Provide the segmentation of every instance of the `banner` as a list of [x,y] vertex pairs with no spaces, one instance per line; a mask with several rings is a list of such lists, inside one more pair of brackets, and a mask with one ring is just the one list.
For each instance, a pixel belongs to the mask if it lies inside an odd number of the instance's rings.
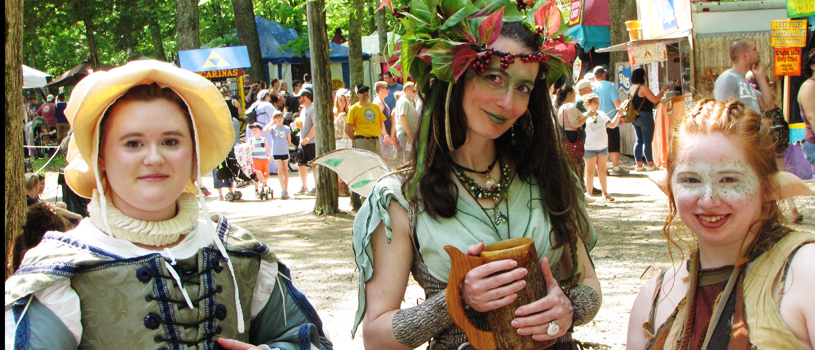
[[774,48],[775,75],[782,76],[797,76],[801,75],[801,65],[802,57],[800,48],[795,47],[795,48]]
[[773,20],[771,23],[771,47],[806,47],[806,27],[807,20]]
[[648,64],[649,63],[663,61],[667,59],[667,48],[664,42],[656,42],[652,43],[640,44],[628,47],[629,64],[633,66],[636,65]]
[[581,24],[583,11],[584,4],[584,0],[555,0],[556,5],[561,12],[562,17],[565,23],[570,27]]
[[792,18],[798,18],[810,16],[815,16],[815,3],[811,0],[787,0],[787,17]]

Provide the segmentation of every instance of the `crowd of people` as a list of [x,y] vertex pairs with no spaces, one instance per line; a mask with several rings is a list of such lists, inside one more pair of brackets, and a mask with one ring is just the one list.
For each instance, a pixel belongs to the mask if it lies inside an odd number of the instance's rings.
[[[514,303],[530,277],[545,280],[546,296],[514,309],[510,325],[519,336],[553,344],[553,349],[573,349],[581,342],[573,337],[574,328],[589,323],[601,309],[603,294],[591,255],[598,238],[585,204],[593,200],[596,171],[604,201],[612,201],[605,176],[628,173],[619,163],[619,124],[623,122],[620,99],[601,66],[574,86],[546,81],[552,58],[542,59],[540,35],[520,22],[505,21],[492,38],[468,38],[487,59],[466,67],[459,76],[444,75],[435,62],[415,59],[403,70],[431,72],[434,79],[399,84],[389,71],[372,88],[362,83],[353,88],[357,102],[350,106],[350,90],[334,91],[333,118],[337,142],[380,154],[396,171],[378,180],[353,224],[353,244],[359,275],[359,306],[353,328],[363,326],[363,342],[370,349],[410,349],[426,343],[434,350],[473,348],[465,331],[449,316],[446,290],[452,262],[445,250],[451,247],[476,257],[495,243],[522,237],[533,239],[540,270],[523,268],[511,259],[490,262],[466,271],[458,296],[470,320],[482,329],[496,328],[488,313]],[[65,225],[66,213],[46,207],[44,215],[55,214],[54,231],[32,233],[39,243],[15,262],[16,273],[6,281],[5,336],[7,348],[100,348],[131,347],[262,349],[329,349],[333,346],[308,298],[294,287],[289,269],[272,249],[220,215],[209,216],[201,176],[219,165],[237,144],[235,120],[242,101],[198,75],[163,62],[144,60],[88,76],[77,85],[63,112],[72,129],[65,180],[77,194],[91,199],[88,219]],[[716,81],[715,99],[702,99],[676,128],[665,165],[666,179],[661,185],[671,208],[662,231],[674,249],[690,248],[675,265],[650,280],[638,295],[629,320],[629,349],[765,348],[815,348],[815,308],[809,300],[814,286],[815,236],[789,228],[778,205],[792,196],[812,193],[798,178],[784,173],[777,160],[779,142],[766,113],[775,109],[753,41],[736,41],[730,52],[734,65]],[[244,106],[254,116],[245,133],[260,186],[265,185],[270,161],[282,172],[287,168],[289,144],[299,147],[300,195],[316,192],[308,188],[307,164],[316,156],[314,94],[309,75],[292,82],[293,94],[282,81],[252,84]],[[652,158],[653,110],[668,87],[654,94],[648,87],[642,68],[632,72],[631,104],[640,112],[634,124],[636,172],[660,170]],[[411,274],[425,292],[425,299],[413,307],[401,307]],[[408,34],[409,44],[444,55],[443,41]],[[27,174],[28,204],[37,205],[41,179]],[[814,51],[807,54],[805,94],[813,94]],[[805,115],[815,115],[809,95],[800,104]],[[281,197],[288,197],[287,176],[280,176]],[[760,91],[753,89],[743,76],[751,70]],[[288,127],[284,123],[287,113],[299,115]],[[445,38],[465,40],[451,28]]]

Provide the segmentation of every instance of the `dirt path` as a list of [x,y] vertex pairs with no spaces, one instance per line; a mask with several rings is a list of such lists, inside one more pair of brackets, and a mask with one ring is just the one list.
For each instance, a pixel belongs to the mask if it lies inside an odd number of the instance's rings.
[[[357,306],[358,274],[355,270],[351,240],[352,214],[318,217],[310,214],[315,202],[309,197],[284,201],[277,199],[265,202],[255,201],[252,187],[243,188],[244,200],[230,203],[217,200],[217,193],[208,197],[208,207],[211,212],[224,214],[234,223],[252,231],[275,250],[278,256],[292,269],[295,285],[306,294],[317,310],[337,349],[363,349],[360,330],[352,340],[350,332]],[[598,244],[591,253],[602,287],[603,305],[597,317],[587,325],[577,328],[575,334],[576,339],[603,345],[606,349],[624,349],[629,312],[638,291],[645,282],[639,277],[650,264],[660,269],[671,265],[666,244],[660,233],[665,216],[667,199],[642,173],[624,177],[609,177],[609,188],[616,202],[589,204],[588,210],[598,235]],[[815,198],[797,197],[796,201],[806,220],[793,228],[812,232],[815,227]],[[424,295],[416,283],[410,283],[403,306],[414,306]],[[52,201],[57,189],[47,186],[44,198]],[[351,209],[347,198],[340,198],[340,208],[347,212]],[[292,174],[289,188],[299,188],[300,184],[296,174]],[[275,190],[275,197],[279,194],[276,177],[269,181]],[[49,184],[56,183],[56,174],[50,174]],[[815,181],[809,180],[808,185],[815,190]]]
[[[592,254],[603,289],[603,306],[596,318],[586,326],[578,327],[575,333],[576,339],[604,345],[608,349],[624,349],[629,312],[637,293],[646,281],[639,278],[649,264],[661,269],[671,265],[666,244],[660,233],[667,210],[667,198],[642,174],[620,178],[609,177],[609,189],[617,200],[612,203],[589,204],[588,210],[598,234],[598,243]],[[288,263],[294,272],[295,283],[313,302],[338,349],[362,349],[361,331],[351,340],[350,332],[357,306],[358,274],[355,270],[351,245],[351,228],[354,218],[349,214],[320,217],[301,212],[240,224],[256,232],[257,236],[271,245],[282,260]],[[795,199],[806,220],[795,228],[812,231],[815,226],[815,198],[799,198]],[[417,284],[411,282],[403,306],[413,305],[424,296]],[[307,205],[306,211],[311,210],[312,200],[286,202],[295,206]],[[348,208],[347,198],[341,198],[341,208]],[[815,181],[808,181],[809,185],[815,189]]]

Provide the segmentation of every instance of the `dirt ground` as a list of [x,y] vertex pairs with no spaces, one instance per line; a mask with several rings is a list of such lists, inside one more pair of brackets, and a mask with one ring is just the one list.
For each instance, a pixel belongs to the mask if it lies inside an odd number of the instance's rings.
[[[337,349],[363,349],[361,329],[352,340],[351,330],[357,306],[358,273],[353,260],[351,227],[354,219],[347,196],[340,199],[340,207],[345,213],[332,216],[317,216],[310,214],[314,206],[313,197],[300,197],[289,200],[274,199],[264,202],[255,200],[252,187],[244,187],[243,200],[234,202],[219,201],[216,193],[208,197],[209,212],[222,213],[234,223],[252,231],[275,250],[279,258],[291,268],[295,285],[306,294],[320,315],[324,325]],[[640,276],[650,264],[661,270],[671,265],[666,243],[660,234],[667,210],[667,199],[647,177],[656,173],[634,173],[625,177],[609,177],[609,190],[617,201],[589,203],[588,211],[598,234],[598,244],[591,253],[602,286],[603,306],[592,322],[575,330],[576,339],[592,343],[603,349],[624,349],[630,309],[639,290],[645,282]],[[813,232],[815,228],[815,197],[797,197],[795,201],[805,218],[802,224],[792,225],[796,229]],[[413,281],[409,287],[403,303],[405,307],[414,305],[423,298],[423,291]],[[291,177],[289,188],[300,189],[300,181],[295,172]],[[280,190],[276,177],[272,177],[269,182],[278,198]],[[48,186],[44,198],[52,200],[55,196],[56,188]],[[56,184],[56,173],[49,175],[49,184]],[[815,180],[809,180],[807,184],[815,190]],[[211,177],[206,177],[204,183],[212,184]],[[309,184],[314,180],[309,173]]]

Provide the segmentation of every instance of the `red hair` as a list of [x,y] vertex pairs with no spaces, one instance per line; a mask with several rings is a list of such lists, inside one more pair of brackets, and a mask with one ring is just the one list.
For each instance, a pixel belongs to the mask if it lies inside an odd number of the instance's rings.
[[753,226],[757,231],[756,242],[748,242],[755,246],[769,238],[766,234],[775,231],[773,228],[782,226],[783,217],[777,202],[767,197],[778,190],[772,180],[772,175],[778,171],[775,155],[776,140],[772,137],[771,131],[762,120],[761,115],[745,107],[742,102],[732,99],[726,102],[717,102],[711,99],[705,99],[697,103],[690,115],[678,123],[674,130],[667,161],[666,191],[669,198],[670,211],[662,231],[672,246],[681,249],[677,243],[680,239],[674,223],[677,212],[671,181],[672,176],[677,166],[677,161],[681,147],[691,136],[721,134],[741,149],[749,165],[757,174],[761,189],[762,210],[760,218]]

